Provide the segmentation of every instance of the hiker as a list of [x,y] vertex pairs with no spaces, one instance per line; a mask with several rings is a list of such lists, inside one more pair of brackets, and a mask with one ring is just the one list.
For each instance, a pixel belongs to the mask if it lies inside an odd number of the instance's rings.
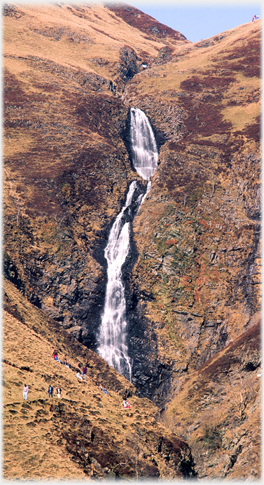
[[61,361],[59,360],[57,355],[54,355],[54,360],[58,362],[59,363],[61,363]]
[[107,395],[108,395],[107,391],[100,383],[100,389]]
[[123,405],[126,409],[127,403],[127,397],[125,393],[123,396]]
[[83,380],[80,374],[80,371],[78,371],[76,375],[77,378],[82,381]]
[[54,350],[53,353],[53,357],[54,359],[56,355],[57,356],[58,353],[57,350]]
[[123,400],[123,404],[124,408],[129,409],[131,408],[131,405],[129,401],[127,400]]
[[53,397],[53,387],[50,385],[48,389],[48,394],[49,398],[52,397]]
[[60,398],[61,396],[61,388],[59,387],[57,387],[57,397]]
[[83,366],[82,370],[82,374],[80,375],[82,375],[84,379],[86,379],[87,367],[85,366]]
[[29,389],[27,385],[25,384],[24,383],[23,392],[23,397],[26,401],[27,400],[27,396]]

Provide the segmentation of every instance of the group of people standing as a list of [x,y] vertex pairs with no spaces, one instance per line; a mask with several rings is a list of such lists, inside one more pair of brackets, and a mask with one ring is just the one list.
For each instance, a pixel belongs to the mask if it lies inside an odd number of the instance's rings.
[[[67,361],[67,360],[66,356],[64,356],[62,361],[58,358],[58,354],[57,350],[54,350],[53,352],[53,356],[54,360],[65,365],[66,367],[70,369],[70,365]],[[76,377],[80,380],[86,379],[87,369],[87,365],[84,365],[82,369],[82,373],[79,368],[76,375]]]
[[[25,384],[24,383],[23,392],[23,399],[26,400],[27,400],[28,393],[29,391],[29,387]],[[52,397],[53,397],[53,387],[50,385],[48,389],[48,394],[49,398]],[[58,386],[56,389],[57,397],[60,398],[61,396],[62,389]]]
[[[82,373],[79,368],[76,375],[76,377],[80,380],[86,380],[87,372],[87,364],[82,367]],[[52,355],[53,355],[54,360],[67,366],[67,368],[70,368],[70,366],[65,356],[64,355],[63,362],[59,360],[57,351],[55,349]],[[23,399],[27,401],[27,397],[29,390],[28,384],[24,384],[23,391]],[[130,402],[127,400],[127,396],[125,394],[123,397],[123,403],[124,408],[131,408]],[[54,390],[52,385],[50,384],[48,388],[48,397],[51,398],[53,397],[53,392]],[[61,397],[62,390],[59,384],[58,385],[56,389],[56,393],[58,398],[62,398]],[[100,389],[107,395],[108,395],[107,391],[100,383]]]
[[61,362],[61,359],[60,361],[58,357],[58,353],[55,349],[53,352],[53,356],[54,360],[58,362],[59,363],[63,363],[67,368],[70,368],[70,364],[67,361],[66,356],[63,357],[63,362]]
[[[58,358],[58,354],[57,350],[54,350],[53,352],[53,356],[54,360],[65,365],[66,367],[70,369],[70,365],[67,361],[67,360],[66,356],[63,357],[63,361],[62,361]],[[86,378],[87,371],[87,367],[85,364],[82,369],[82,372],[78,369],[76,376],[79,380],[85,380]],[[48,390],[49,398],[52,397],[53,397],[53,387],[50,385]],[[57,392],[57,397],[60,398],[61,396],[61,389],[58,385],[56,392]]]
[[[29,391],[29,387],[25,384],[24,383],[23,392],[23,399],[26,400],[27,400],[27,396]],[[48,389],[48,395],[50,397],[48,398],[53,397],[53,387],[50,385]],[[57,396],[59,399],[61,396],[62,389],[58,386],[56,390]]]
[[82,373],[78,368],[78,371],[76,375],[76,377],[80,380],[84,380],[82,379],[86,380],[87,367],[85,366],[83,366],[82,371]]
[[[49,398],[52,397],[53,397],[53,387],[50,385],[48,389],[48,394]],[[59,399],[61,396],[61,388],[58,386],[56,390],[57,396]]]

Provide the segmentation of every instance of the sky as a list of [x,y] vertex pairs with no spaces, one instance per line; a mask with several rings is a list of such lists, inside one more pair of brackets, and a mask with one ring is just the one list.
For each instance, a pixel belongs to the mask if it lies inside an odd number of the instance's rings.
[[222,1],[221,4],[213,1],[208,4],[196,1],[192,2],[188,0],[184,2],[178,0],[163,2],[162,0],[149,2],[145,0],[135,1],[131,0],[126,2],[153,17],[160,22],[178,31],[192,42],[197,42],[251,21],[255,14],[261,16],[261,2],[244,3],[241,1],[239,5],[231,0],[229,3]]

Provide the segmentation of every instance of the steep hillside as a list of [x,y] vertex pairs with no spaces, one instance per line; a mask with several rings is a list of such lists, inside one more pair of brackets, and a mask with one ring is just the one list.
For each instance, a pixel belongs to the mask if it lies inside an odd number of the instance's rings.
[[[139,314],[149,332],[155,333],[156,349],[151,348],[148,341],[136,342],[132,348],[148,378],[152,378],[146,367],[151,360],[150,368],[160,362],[169,380],[199,366],[250,326],[254,315],[260,310],[260,134],[260,57],[260,38],[259,25],[247,24],[202,43],[195,44],[181,55],[172,55],[170,60],[134,77],[127,86],[125,97],[127,104],[142,108],[150,118],[161,142],[158,170],[155,174],[152,188],[134,224],[134,234],[138,255],[130,280],[132,295],[131,328]],[[146,356],[142,365],[142,355]]]
[[261,389],[260,385],[261,369],[261,349],[260,320],[245,332],[195,371],[187,378],[182,378],[171,394],[176,394],[161,417],[162,421],[169,428],[176,432],[189,443],[196,463],[199,478],[240,479],[255,480],[261,476],[261,461],[260,457],[261,439]]
[[[38,335],[43,341],[35,357],[45,361],[50,375],[56,377],[52,361],[43,357],[56,342],[69,354],[75,367],[80,365],[74,351],[92,360],[88,399],[101,394],[96,387],[97,365],[104,368],[102,381],[116,397],[128,384],[133,390],[134,403],[145,403],[134,395],[152,400],[160,409],[162,421],[187,441],[193,449],[199,477],[222,478],[259,478],[260,448],[258,434],[253,438],[254,425],[259,429],[259,339],[256,328],[260,318],[260,162],[260,68],[261,22],[248,23],[195,44],[190,43],[183,35],[165,26],[129,5],[69,5],[60,3],[47,6],[4,5],[4,46],[4,270],[7,280],[9,312],[5,329],[12,334],[12,328],[25,329],[25,317],[19,318],[13,299],[22,299],[27,308],[27,327],[34,319]],[[98,330],[100,325],[106,285],[106,263],[104,251],[110,229],[124,202],[130,181],[137,180],[142,186],[146,183],[130,166],[130,107],[142,108],[151,122],[159,148],[158,168],[152,180],[152,187],[133,223],[132,248],[123,277],[126,289],[129,354],[133,360],[132,386],[96,356]],[[104,465],[101,454],[91,455],[102,467],[76,456],[80,463],[70,467],[72,473],[105,475],[104,467],[120,475],[136,476],[139,469],[121,458],[129,469],[114,468],[126,438],[120,423],[120,439],[114,447],[115,458]],[[56,453],[64,453],[67,440],[69,458],[77,444],[77,435],[68,439],[62,430],[69,416],[75,420],[71,401],[64,417],[58,418],[53,407],[39,401],[32,406],[24,433],[37,422],[36,412],[48,412],[49,425],[59,419],[52,432],[61,434]],[[5,349],[15,359],[5,364],[9,395],[16,404],[8,417],[8,426],[20,426],[21,394],[16,386],[27,374],[8,374],[17,362],[12,342],[7,340]],[[142,463],[142,476],[177,476],[178,459],[158,461],[155,454],[143,451],[149,461]],[[37,365],[34,370],[36,399],[42,399],[47,383]],[[76,393],[75,376],[60,374],[59,378]],[[155,428],[156,407],[146,401],[152,417],[148,429]],[[81,415],[84,397],[78,393],[78,420]],[[68,457],[56,475],[67,473]],[[234,391],[237,399],[237,420],[231,416],[234,411]],[[119,406],[111,410],[118,423]],[[32,478],[39,464],[27,470]],[[12,284],[21,292],[13,297]],[[9,476],[13,458],[7,458]],[[191,384],[202,377],[201,387]],[[36,439],[47,432],[45,426]],[[106,423],[107,433],[113,424]],[[55,328],[61,339],[55,339]],[[209,414],[212,422],[206,426]]]
[[142,63],[153,57],[165,45],[160,40],[150,39],[103,7],[76,7],[55,5],[47,7],[5,7],[4,37],[5,139],[5,218],[6,222],[5,245],[6,275],[25,292],[30,301],[42,308],[91,348],[96,348],[96,333],[100,320],[99,310],[102,306],[105,279],[103,253],[106,237],[113,219],[120,209],[130,180],[136,175],[131,170],[128,155],[121,134],[125,132],[128,109],[123,104],[120,96],[128,79],[142,69]]
[[[187,444],[156,421],[158,409],[148,399],[141,399],[136,396],[136,389],[123,377],[107,365],[105,361],[79,343],[66,332],[59,329],[59,325],[47,318],[42,311],[33,307],[10,282],[6,282],[4,297],[4,330],[3,334],[4,390],[3,400],[4,408],[3,450],[4,479],[18,479],[61,478],[68,479],[101,478],[178,477],[191,476],[195,473],[190,450]],[[88,369],[86,381],[79,381],[75,374],[87,361]],[[71,368],[55,361],[52,356],[55,347],[60,359],[66,356]],[[126,410],[122,405],[122,395],[128,394],[131,408]],[[22,393],[24,382],[30,387],[27,401],[23,401]],[[54,396],[49,399],[47,390],[50,384],[54,387]],[[61,398],[57,399],[56,390],[57,386],[62,388]],[[107,395],[99,388],[100,384],[108,389]]]
[[115,13],[116,16],[122,18],[125,22],[148,35],[143,37],[149,40],[161,40],[165,43],[169,45],[177,45],[180,43],[177,41],[186,41],[186,43],[190,43],[180,32],[176,31],[165,25],[158,22],[157,20],[150,16],[145,14],[141,11],[136,8],[126,4],[121,3],[117,4],[107,4],[107,8],[111,11]]

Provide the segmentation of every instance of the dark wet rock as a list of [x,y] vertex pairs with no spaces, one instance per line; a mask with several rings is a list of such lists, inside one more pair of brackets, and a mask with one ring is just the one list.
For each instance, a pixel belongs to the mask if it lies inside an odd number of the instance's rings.
[[120,63],[118,67],[118,71],[121,78],[125,83],[134,77],[138,72],[138,63],[139,61],[137,56],[134,50],[128,46],[127,46],[120,49]]

